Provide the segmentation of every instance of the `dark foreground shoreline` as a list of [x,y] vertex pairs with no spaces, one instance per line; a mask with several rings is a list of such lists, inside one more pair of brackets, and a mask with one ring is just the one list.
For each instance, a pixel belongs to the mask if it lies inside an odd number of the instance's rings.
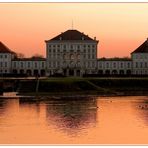
[[17,80],[13,79],[6,79],[2,81],[0,81],[0,90],[4,90],[0,92],[2,97],[2,92],[17,92],[18,97],[19,96],[37,96],[35,97],[49,96],[55,98],[70,97],[74,97],[78,96],[81,97],[92,96],[92,97],[107,96],[148,96],[148,78],[135,78],[131,77],[133,78],[49,78],[37,80],[38,79],[21,79]]

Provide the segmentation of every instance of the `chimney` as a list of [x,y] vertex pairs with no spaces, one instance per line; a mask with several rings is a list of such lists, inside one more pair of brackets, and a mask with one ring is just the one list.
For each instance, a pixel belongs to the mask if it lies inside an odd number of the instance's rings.
[[62,40],[62,37],[60,37],[60,40]]
[[94,37],[94,40],[96,40],[96,37]]
[[84,40],[84,37],[82,35],[82,40]]

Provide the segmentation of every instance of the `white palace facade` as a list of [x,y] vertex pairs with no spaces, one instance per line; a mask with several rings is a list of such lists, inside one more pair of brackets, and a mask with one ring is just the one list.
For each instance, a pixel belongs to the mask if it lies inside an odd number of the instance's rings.
[[66,76],[78,76],[91,75],[89,74],[101,76],[106,75],[106,76],[113,75],[148,75],[148,39],[141,45],[135,50],[131,54],[131,58],[97,58],[98,45],[99,41],[94,37],[93,39],[83,33],[76,30],[68,30],[47,41],[45,41],[46,45],[46,58],[37,57],[27,58],[18,58],[16,53],[11,50],[7,47],[0,41],[0,75],[19,75],[23,74],[29,76],[38,76],[36,75],[45,76],[53,76],[59,74]]

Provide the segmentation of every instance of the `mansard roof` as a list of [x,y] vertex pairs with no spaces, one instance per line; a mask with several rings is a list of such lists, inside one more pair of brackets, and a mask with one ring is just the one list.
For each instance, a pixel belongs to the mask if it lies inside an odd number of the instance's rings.
[[64,32],[49,40],[48,40],[44,42],[53,41],[71,41],[75,40],[74,41],[83,40],[86,41],[84,40],[89,41],[93,41],[98,42],[96,40],[91,38],[87,35],[85,35],[85,34],[80,32],[77,30],[68,30]]
[[137,49],[132,52],[133,53],[148,53],[148,38],[144,43],[140,45]]
[[5,45],[0,41],[0,53],[15,53],[12,51]]

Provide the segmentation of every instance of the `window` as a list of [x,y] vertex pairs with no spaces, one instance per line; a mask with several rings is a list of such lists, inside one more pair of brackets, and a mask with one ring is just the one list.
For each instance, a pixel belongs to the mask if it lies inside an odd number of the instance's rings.
[[80,62],[77,62],[77,66],[80,67]]
[[42,62],[42,68],[44,68],[44,62]]
[[143,63],[141,62],[140,64],[140,68],[142,68],[143,67]]
[[109,63],[106,63],[106,68],[109,68]]
[[60,66],[60,62],[58,60],[57,65],[59,68]]
[[37,63],[35,61],[35,68],[37,68]]
[[77,57],[77,59],[80,59],[80,54],[78,54]]
[[66,54],[64,54],[63,57],[65,60],[67,58]]
[[86,63],[84,61],[83,66],[86,67]]
[[99,66],[101,69],[102,67],[102,63],[100,61]]
[[138,68],[138,62],[136,62],[135,65],[136,68]]
[[72,53],[70,56],[71,61],[72,60],[74,59],[74,55]]
[[94,66],[95,68],[95,64],[93,60],[92,64],[92,68]]
[[54,61],[53,63],[53,67],[56,67],[56,63]]
[[7,67],[7,62],[5,62],[5,67]]
[[30,62],[28,62],[28,67],[30,67]]
[[0,62],[0,67],[2,67],[2,62]]
[[5,55],[5,58],[7,58],[7,55]]
[[66,45],[62,46],[65,48],[63,49],[66,49]]
[[90,67],[90,63],[89,62],[87,63],[88,67]]
[[147,62],[145,62],[145,68],[147,68]]
[[14,67],[16,67],[16,62],[14,62]]
[[121,63],[121,68],[123,68],[123,63]]
[[116,67],[116,63],[113,63],[113,67],[115,68]]
[[129,69],[130,67],[130,63],[127,63],[128,67]]
[[23,68],[23,62],[19,63],[21,64],[21,68]]
[[77,48],[80,49],[80,46],[78,44]]
[[51,63],[49,61],[49,69],[51,67]]
[[59,59],[60,58],[60,54],[57,54],[57,58]]
[[92,58],[93,59],[95,59],[95,55],[93,53]]

